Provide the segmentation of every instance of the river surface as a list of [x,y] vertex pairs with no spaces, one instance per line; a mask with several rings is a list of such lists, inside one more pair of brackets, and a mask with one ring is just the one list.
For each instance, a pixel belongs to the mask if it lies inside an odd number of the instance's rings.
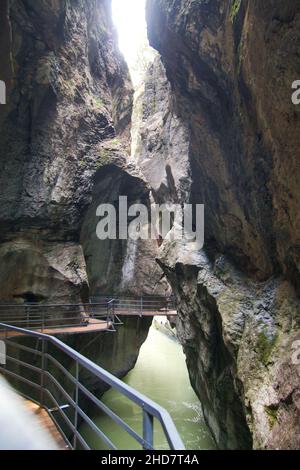
[[[142,347],[136,366],[125,378],[124,382],[131,386],[162,406],[169,412],[173,419],[180,435],[185,445],[188,450],[201,450],[214,449],[215,445],[210,433],[204,422],[201,406],[190,384],[184,356],[181,346],[174,340],[152,327],[147,340]],[[135,430],[140,434],[142,433],[141,418],[141,410],[113,389],[103,395],[103,402],[119,415]],[[140,449],[139,445],[125,432],[118,426],[113,423],[111,419],[100,413],[92,419],[111,439],[119,450],[129,450]],[[162,450],[169,449],[159,423],[154,429],[155,448]],[[92,448],[102,450],[106,448],[85,429],[81,429],[82,434],[88,439]]]

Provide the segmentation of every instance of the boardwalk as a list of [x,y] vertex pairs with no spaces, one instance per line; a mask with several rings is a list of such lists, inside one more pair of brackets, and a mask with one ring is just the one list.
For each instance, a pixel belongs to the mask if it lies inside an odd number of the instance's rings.
[[60,327],[48,328],[44,329],[43,331],[39,330],[39,332],[44,332],[42,333],[51,335],[74,334],[79,334],[94,333],[106,331],[112,326],[108,322],[94,319],[89,321],[86,325],[71,326],[58,328]]
[[[56,330],[48,325],[42,329],[47,335],[37,331],[36,319],[31,330],[2,323],[0,327],[5,334],[1,339],[6,347],[5,362],[0,364],[0,372],[8,380],[13,380],[14,385],[25,384],[26,389],[23,396],[27,398],[25,402],[27,409],[38,417],[38,422],[32,422],[32,435],[31,437],[29,423],[23,438],[18,444],[24,448],[43,448],[89,450],[90,445],[80,433],[82,421],[93,430],[94,435],[111,450],[117,450],[113,441],[90,418],[86,411],[90,409],[91,405],[114,421],[137,442],[143,450],[153,450],[154,432],[154,417],[159,423],[171,450],[184,450],[184,445],[169,414],[163,408],[139,393],[65,343],[64,339],[55,337],[54,331],[62,336],[66,331],[74,334],[74,328],[80,332],[98,331],[99,327],[103,331],[108,327],[122,324],[110,305],[107,310],[107,322],[99,321],[94,310],[90,316],[82,318],[80,325],[57,325]],[[134,431],[112,410],[103,406],[87,385],[86,377],[94,383],[103,382],[140,408],[142,435]],[[33,341],[24,343],[11,335],[15,334],[32,338]],[[14,405],[7,407],[3,401],[8,421],[12,420],[11,409],[16,409]],[[161,310],[152,309],[147,312],[152,316]],[[15,440],[8,436],[7,449]],[[30,325],[30,314],[25,319],[26,325]],[[32,417],[29,413],[25,420],[28,424]],[[71,421],[70,416],[83,418]],[[20,400],[20,415],[24,409]],[[55,441],[47,441],[51,435]],[[42,317],[44,326],[46,317]],[[36,399],[40,405],[34,405]],[[25,439],[27,430],[29,439]],[[83,322],[89,323],[84,327]],[[33,436],[38,433],[37,439]]]
[[56,444],[59,450],[68,450],[68,447],[65,442],[63,438],[47,411],[34,403],[28,400],[24,400],[24,403],[27,409],[33,414],[34,414],[38,421],[39,426],[47,432],[52,438]]
[[[98,320],[93,320],[84,326],[80,325],[56,327],[47,327],[44,329],[34,329],[37,333],[41,333],[53,336],[62,335],[95,333],[108,331],[111,327],[110,323]],[[25,336],[25,333],[20,333],[22,332],[0,330],[0,336],[5,337],[12,338],[21,336]]]
[[[0,330],[0,336],[4,337],[6,333],[5,324],[27,330],[32,330],[38,333],[42,333],[54,336],[56,335],[81,334],[94,333],[108,331],[116,331],[115,326],[122,325],[121,317],[149,317],[162,316],[175,317],[177,313],[174,306],[174,303],[167,299],[161,299],[146,297],[142,297],[138,299],[130,298],[103,299],[100,303],[78,304],[75,305],[69,304],[14,304],[10,305],[4,304],[0,305],[0,322],[3,326]],[[7,336],[12,337],[23,335],[23,333],[10,330]]]

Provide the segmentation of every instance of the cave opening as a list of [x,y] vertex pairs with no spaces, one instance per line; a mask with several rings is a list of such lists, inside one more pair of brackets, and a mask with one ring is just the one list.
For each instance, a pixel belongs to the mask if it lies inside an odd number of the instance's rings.
[[42,295],[34,293],[30,291],[28,291],[18,295],[14,295],[14,298],[20,300],[26,304],[37,304],[42,302],[46,300],[46,299],[47,298]]

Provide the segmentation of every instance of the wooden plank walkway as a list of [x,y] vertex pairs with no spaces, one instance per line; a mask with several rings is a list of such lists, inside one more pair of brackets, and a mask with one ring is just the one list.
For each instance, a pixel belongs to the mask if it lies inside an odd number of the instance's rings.
[[[94,333],[101,332],[109,330],[109,324],[105,321],[93,319],[85,326],[77,325],[66,327],[62,326],[62,327],[45,328],[44,330],[38,329],[32,330],[38,333],[41,333],[53,336],[57,335],[74,334],[79,334]],[[0,337],[6,337],[10,338],[22,336],[27,336],[21,332],[11,331],[7,331],[5,334],[2,329],[0,332]]]
[[34,403],[28,400],[24,400],[25,405],[28,410],[33,414],[34,414],[38,421],[40,426],[50,435],[56,444],[59,450],[69,450],[67,445],[56,426],[47,412],[47,411]]
[[[66,327],[45,328],[43,331],[44,334],[52,335],[71,334],[84,334],[89,333],[102,332],[108,330],[109,326],[107,322],[99,320],[92,319],[86,326],[78,325]],[[38,332],[42,332],[40,329]]]

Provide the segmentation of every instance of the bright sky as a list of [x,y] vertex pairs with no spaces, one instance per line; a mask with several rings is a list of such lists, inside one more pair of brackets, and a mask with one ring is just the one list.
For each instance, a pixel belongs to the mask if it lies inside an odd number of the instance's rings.
[[[139,51],[143,45],[148,44],[147,33],[147,28],[145,16],[145,8],[146,0],[112,0],[113,16],[114,23],[118,31],[119,39],[119,45],[120,49],[123,54],[131,72],[134,83],[137,79],[135,68]],[[145,53],[148,59],[151,60],[151,49],[149,48],[150,52]]]

